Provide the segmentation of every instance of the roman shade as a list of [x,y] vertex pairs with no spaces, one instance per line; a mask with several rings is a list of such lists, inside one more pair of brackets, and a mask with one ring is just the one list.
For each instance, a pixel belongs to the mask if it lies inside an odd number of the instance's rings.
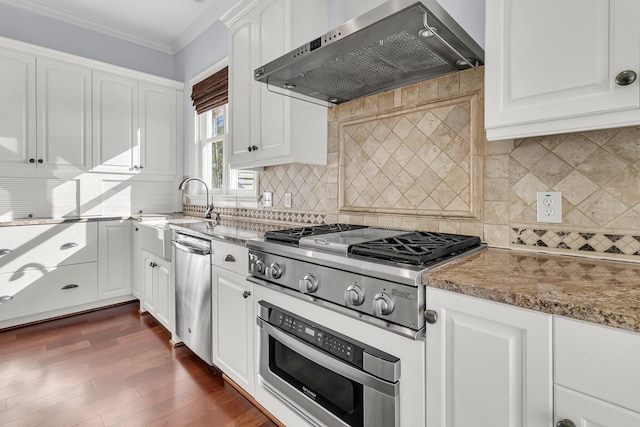
[[198,83],[193,86],[191,98],[194,106],[199,115],[205,112],[228,103],[228,67],[226,67]]

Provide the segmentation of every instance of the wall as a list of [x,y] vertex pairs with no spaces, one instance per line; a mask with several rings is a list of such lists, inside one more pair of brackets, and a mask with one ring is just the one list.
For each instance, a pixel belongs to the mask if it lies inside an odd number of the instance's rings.
[[[479,109],[465,100],[471,96],[483,100],[483,72],[480,68],[446,76],[343,104],[329,111],[329,164],[325,167],[294,164],[266,168],[261,175],[261,191],[273,191],[274,208],[255,211],[242,210],[235,213],[250,220],[295,222],[303,224],[341,222],[360,223],[376,226],[449,232],[478,235],[492,246],[565,253],[639,261],[640,257],[640,189],[637,184],[640,180],[640,126],[488,143],[484,138],[482,102]],[[536,223],[535,207],[536,191],[563,191],[563,224]],[[285,191],[293,194],[293,209],[285,209],[283,203]],[[360,150],[353,151],[353,140],[367,141]],[[358,200],[370,192],[368,209]],[[470,138],[465,145],[456,138]],[[459,195],[466,205],[454,201]],[[364,178],[357,182],[353,177],[360,175]],[[388,126],[391,119],[397,127]],[[390,186],[396,187],[384,196]]]
[[167,78],[175,79],[174,59],[172,55],[161,52],[60,21],[13,7],[4,3],[0,3],[0,36],[9,38],[116,65],[135,70],[148,73]]
[[190,80],[228,55],[228,29],[221,21],[217,21],[189,44],[175,54],[176,74],[176,79],[184,82],[184,97],[183,120],[184,125],[183,136],[185,142],[184,147],[184,175],[190,175],[189,164],[191,144],[186,142],[193,141],[193,128],[190,126],[193,109],[191,99],[191,87]]

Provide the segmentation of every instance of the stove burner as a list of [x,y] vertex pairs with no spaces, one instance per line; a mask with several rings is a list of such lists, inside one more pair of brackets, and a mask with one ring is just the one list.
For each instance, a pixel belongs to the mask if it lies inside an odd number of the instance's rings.
[[405,234],[362,243],[351,246],[350,254],[415,265],[423,265],[442,257],[451,255],[460,251],[480,245],[480,237],[430,232],[413,232]]
[[299,238],[314,236],[331,233],[340,232],[364,228],[366,228],[366,226],[348,224],[322,224],[324,225],[319,225],[289,229],[269,231],[265,232],[265,240],[270,241],[285,242],[283,243],[298,244]]

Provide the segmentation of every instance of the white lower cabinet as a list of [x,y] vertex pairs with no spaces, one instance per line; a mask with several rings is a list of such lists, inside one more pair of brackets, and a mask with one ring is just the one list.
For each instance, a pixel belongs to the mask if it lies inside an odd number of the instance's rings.
[[212,291],[213,305],[213,357],[215,365],[237,384],[250,394],[254,394],[255,381],[254,332],[255,318],[253,308],[253,284],[245,279],[248,266],[248,251],[245,247],[222,242],[214,241],[212,245],[213,249]]
[[427,288],[427,310],[437,313],[437,322],[426,327],[426,415],[428,427],[511,427],[518,426],[537,427],[550,426],[552,422],[552,349],[551,345],[552,315],[545,314],[432,288]]
[[99,298],[103,299],[131,294],[131,265],[132,261],[131,224],[129,220],[119,220],[115,221],[107,221],[99,223],[98,234],[98,282]]
[[166,328],[171,332],[174,332],[173,312],[172,308],[174,301],[172,263],[157,256],[141,248],[140,255],[140,264],[141,280],[143,289],[141,303],[141,307],[152,315]]
[[139,232],[140,228],[138,223],[134,222],[131,227],[131,253],[132,257],[131,266],[131,275],[132,279],[131,290],[132,295],[138,299],[142,299],[142,284],[140,278],[140,261],[139,263],[140,254],[139,243],[140,245]]
[[[21,271],[0,274],[0,321],[6,321],[46,312],[98,301],[97,278],[97,262],[90,262],[81,264],[39,269],[27,268]],[[25,323],[18,320],[16,324]]]
[[568,420],[580,427],[623,427],[640,426],[640,365],[637,360],[640,353],[640,334],[618,329],[560,317],[555,317],[554,322],[555,404],[555,421]]
[[[640,426],[640,413],[629,410],[572,390],[556,385],[554,388],[554,395],[555,419],[559,427],[573,427],[571,423],[577,427],[625,427]],[[639,396],[636,391],[636,398]],[[560,423],[564,420],[564,424]]]

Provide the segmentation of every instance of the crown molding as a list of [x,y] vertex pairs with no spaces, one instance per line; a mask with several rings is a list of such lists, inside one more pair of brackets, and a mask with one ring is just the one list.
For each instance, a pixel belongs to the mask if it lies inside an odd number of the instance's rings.
[[78,16],[51,5],[45,5],[32,0],[22,0],[18,2],[10,0],[0,0],[4,4],[61,21],[73,25],[132,43],[168,54],[174,54],[187,45],[201,34],[231,8],[235,2],[234,0],[217,0],[182,33],[171,42],[163,42],[140,36],[114,27],[92,19]]

